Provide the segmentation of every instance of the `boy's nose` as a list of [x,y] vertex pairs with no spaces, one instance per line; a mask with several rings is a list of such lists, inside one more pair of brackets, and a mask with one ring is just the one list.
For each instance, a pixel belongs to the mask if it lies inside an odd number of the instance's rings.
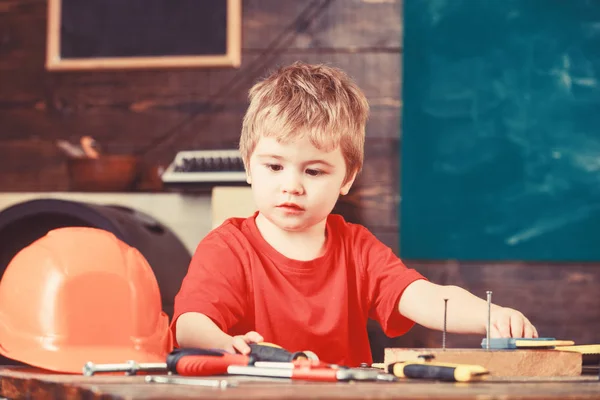
[[301,195],[304,191],[302,183],[298,176],[294,174],[290,174],[283,182],[282,187],[282,192],[297,195]]

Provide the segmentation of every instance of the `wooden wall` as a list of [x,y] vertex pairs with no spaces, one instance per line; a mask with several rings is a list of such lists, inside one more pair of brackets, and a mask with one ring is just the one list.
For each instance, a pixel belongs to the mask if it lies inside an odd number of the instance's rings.
[[[44,70],[46,30],[46,2],[42,0],[8,0],[0,3],[0,191],[67,191],[69,186],[64,158],[54,146],[57,139],[77,140],[81,135],[91,135],[99,141],[107,153],[139,153],[148,165],[167,165],[178,150],[236,148],[248,88],[260,77],[277,66],[299,60],[336,65],[350,73],[367,94],[372,108],[367,137],[365,167],[352,192],[336,208],[350,220],[365,224],[384,242],[398,251],[399,158],[401,101],[402,37],[402,0],[323,0],[309,1],[287,0],[243,0],[243,62],[241,68],[83,72],[48,72]],[[539,328],[542,335],[589,342],[600,341],[600,298],[597,294],[600,281],[600,269],[595,266],[470,264],[406,262],[439,283],[459,284],[484,297],[486,290],[494,290],[494,301],[522,309]],[[391,341],[372,328],[376,358],[382,357],[382,347],[391,344],[403,346],[440,346],[442,334],[417,327],[404,337]],[[447,340],[450,346],[477,346],[481,337],[450,335]]]

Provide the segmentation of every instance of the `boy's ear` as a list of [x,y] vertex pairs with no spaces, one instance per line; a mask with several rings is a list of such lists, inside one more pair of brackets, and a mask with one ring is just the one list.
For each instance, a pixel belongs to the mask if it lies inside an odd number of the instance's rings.
[[355,180],[357,175],[357,171],[354,171],[350,177],[348,179],[345,184],[341,187],[340,192],[341,195],[345,195],[348,194],[349,191],[353,184]]

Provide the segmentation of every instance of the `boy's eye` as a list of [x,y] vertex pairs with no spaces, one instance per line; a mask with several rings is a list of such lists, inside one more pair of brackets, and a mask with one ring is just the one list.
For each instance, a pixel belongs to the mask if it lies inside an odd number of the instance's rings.
[[307,169],[306,172],[308,175],[313,176],[318,176],[323,174],[323,171],[316,169]]
[[281,165],[277,164],[266,164],[267,168],[273,171],[279,171],[283,169]]

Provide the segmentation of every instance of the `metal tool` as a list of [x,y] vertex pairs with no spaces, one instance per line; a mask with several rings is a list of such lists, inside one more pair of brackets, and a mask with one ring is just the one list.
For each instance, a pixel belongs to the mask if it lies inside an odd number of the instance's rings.
[[96,364],[92,362],[87,362],[83,368],[83,376],[92,376],[97,373],[108,372],[124,372],[128,375],[134,375],[139,371],[162,371],[166,370],[166,363],[138,363],[132,360],[130,360],[125,363],[105,364]]
[[247,365],[251,362],[251,358],[247,356],[239,354],[230,354],[223,351],[192,348],[179,348],[172,351],[167,357],[166,363],[137,363],[136,361],[130,360],[125,363],[97,364],[90,361],[85,364],[83,368],[83,374],[86,376],[91,376],[97,373],[110,372],[123,372],[127,375],[134,375],[139,371],[151,372],[166,371],[184,376],[201,376],[225,374],[228,366],[232,364],[243,365]]
[[186,378],[174,376],[149,375],[145,377],[145,382],[149,383],[172,384],[199,386],[211,387],[216,388],[225,389],[231,387],[235,387],[239,384],[235,381],[230,381],[223,379],[214,379]]
[[83,375],[88,376],[103,372],[123,372],[129,375],[134,375],[139,371],[166,371],[183,376],[200,376],[221,375],[227,373],[227,368],[231,365],[239,365],[244,366],[251,365],[258,361],[280,361],[309,360],[315,366],[320,364],[316,355],[310,351],[292,353],[280,347],[266,343],[264,344],[250,344],[251,350],[250,355],[233,354],[217,349],[185,348],[177,348],[168,355],[165,363],[140,363],[130,360],[125,363],[105,364],[96,364],[90,361],[83,366]]
[[233,375],[240,375],[270,377],[288,378],[295,380],[317,381],[326,382],[349,381],[377,381],[386,380],[383,376],[385,374],[378,370],[367,370],[356,368],[307,368],[271,367],[241,366],[233,365],[228,368],[228,374]]
[[528,348],[543,349],[551,349],[557,346],[573,346],[575,341],[567,340],[558,340],[554,338],[492,338],[491,340],[483,339],[481,344],[482,348],[499,349],[507,350],[508,349],[524,349]]
[[[291,370],[297,368],[324,369],[342,371],[346,371],[340,374],[337,374],[337,380],[363,380],[389,382],[395,382],[399,380],[398,378],[391,374],[386,372],[384,367],[380,368],[374,367],[369,367],[367,363],[363,363],[359,366],[361,367],[353,368],[342,367],[334,364],[328,364],[312,360],[311,362],[302,362],[298,363],[288,362],[256,362],[253,367],[262,368],[273,368],[283,370]],[[309,377],[305,380],[316,380]],[[362,373],[366,371],[368,373]]]
[[285,378],[297,380],[329,382],[348,381],[396,381],[395,377],[376,368],[348,368],[313,360],[296,360],[292,362],[257,362],[252,366],[244,366],[232,365],[228,367],[227,372],[232,375],[241,375]]
[[374,363],[370,365],[370,367],[368,363],[361,363],[359,367],[353,368],[354,369],[358,369],[370,371],[377,371],[379,374],[376,379],[377,381],[386,382],[398,382],[400,379],[392,374],[387,372],[386,368],[384,363]]
[[487,328],[486,339],[487,337],[486,345],[486,349],[489,350],[490,348],[490,340],[491,320],[491,303],[492,291],[488,291],[486,292],[487,296],[487,303],[488,307],[487,320]]
[[448,299],[444,299],[444,313],[443,330],[442,345],[444,351],[446,348],[446,342],[447,322],[447,307]]

